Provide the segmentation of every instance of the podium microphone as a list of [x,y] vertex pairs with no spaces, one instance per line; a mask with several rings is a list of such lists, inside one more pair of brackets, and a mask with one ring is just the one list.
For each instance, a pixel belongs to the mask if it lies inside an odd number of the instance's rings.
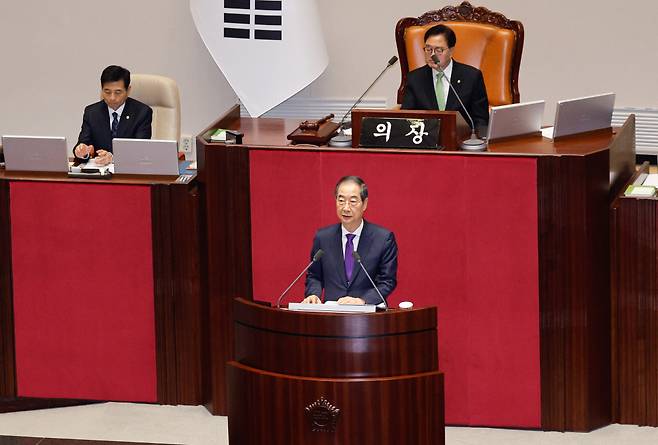
[[368,278],[376,292],[378,294],[384,305],[385,310],[387,310],[388,306],[386,301],[381,293],[375,284],[369,273],[368,273],[361,260],[361,256],[360,255],[357,251],[353,251],[353,257],[357,262],[360,266]]
[[437,69],[448,82],[450,88],[457,98],[462,108],[470,121],[472,130],[470,138],[462,142],[461,147],[462,149],[470,151],[482,151],[486,149],[486,142],[483,140],[477,137],[475,130],[474,122],[470,114],[464,105],[459,95],[454,88],[449,78],[445,74],[440,65],[440,60],[436,54],[432,54],[431,59],[437,65]]
[[320,248],[313,257],[311,261],[293,281],[283,292],[277,300],[276,307],[279,308],[283,298],[287,293],[294,285],[312,265],[316,262],[324,255],[324,251]]
[[349,136],[344,133],[343,124],[346,118],[352,110],[360,103],[363,98],[375,84],[386,71],[399,60],[397,56],[393,56],[387,63],[386,67],[383,69],[377,77],[344,115],[340,122],[339,126],[340,130],[338,135],[334,136],[329,142],[329,146],[334,147],[352,147],[352,136]]

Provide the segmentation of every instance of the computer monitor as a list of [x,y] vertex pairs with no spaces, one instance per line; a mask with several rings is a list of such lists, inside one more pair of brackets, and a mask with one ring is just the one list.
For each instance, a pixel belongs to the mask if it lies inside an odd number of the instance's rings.
[[5,160],[5,169],[8,171],[33,171],[68,172],[68,158],[66,137],[22,136],[6,135],[2,137],[2,142]]
[[114,173],[119,174],[167,175],[179,175],[177,142],[172,140],[129,139],[115,138],[113,141],[113,151]]
[[545,104],[544,100],[530,102],[491,107],[487,140],[493,140],[508,137],[537,133],[541,131],[541,128]]
[[602,129],[611,127],[612,116],[614,107],[615,97],[615,93],[606,93],[603,94],[572,99],[558,101],[556,111],[553,138]]

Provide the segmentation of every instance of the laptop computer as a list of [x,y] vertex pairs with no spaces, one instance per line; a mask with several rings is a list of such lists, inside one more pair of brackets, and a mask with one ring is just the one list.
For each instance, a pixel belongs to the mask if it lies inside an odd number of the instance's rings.
[[133,139],[115,138],[113,141],[113,151],[114,173],[119,174],[166,175],[179,175],[178,154],[177,141],[169,140]]
[[541,128],[545,104],[544,100],[530,102],[491,107],[487,139],[491,140],[540,132]]
[[34,171],[67,172],[69,168],[66,137],[22,136],[6,135],[2,137],[2,142],[5,160],[5,169],[8,171]]
[[566,100],[558,101],[556,111],[553,138],[554,138],[611,127],[611,123],[615,100],[615,93],[607,93],[603,94]]

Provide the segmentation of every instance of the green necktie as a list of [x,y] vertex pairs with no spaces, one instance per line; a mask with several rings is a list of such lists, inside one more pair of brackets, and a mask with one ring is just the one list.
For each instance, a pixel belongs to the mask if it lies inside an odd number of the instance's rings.
[[438,73],[436,77],[435,92],[439,110],[444,111],[445,109],[446,101],[443,88],[442,81],[443,73]]

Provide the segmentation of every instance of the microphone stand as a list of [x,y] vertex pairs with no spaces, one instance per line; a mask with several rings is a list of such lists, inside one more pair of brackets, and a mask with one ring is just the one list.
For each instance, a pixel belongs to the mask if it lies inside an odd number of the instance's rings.
[[397,56],[393,56],[388,62],[387,65],[370,85],[345,114],[341,120],[339,126],[340,129],[338,134],[329,140],[329,146],[334,147],[352,147],[352,136],[345,135],[343,125],[346,118],[353,109],[360,103],[363,98],[370,90],[386,71],[390,67],[398,61]]
[[353,251],[353,257],[357,262],[366,275],[377,294],[380,298],[384,306],[384,310],[388,310],[388,305],[385,298],[383,296],[365,267],[362,262],[360,254],[356,251]]
[[487,142],[477,137],[475,130],[474,122],[470,114],[463,103],[459,95],[454,88],[451,81],[440,67],[440,60],[434,53],[431,57],[432,61],[437,65],[437,69],[443,78],[444,76],[448,82],[450,88],[455,95],[470,121],[471,125],[471,133],[470,138],[462,142],[461,147],[463,150],[470,151],[482,151],[486,150]]
[[288,292],[315,262],[317,262],[324,255],[324,251],[320,248],[314,255],[312,260],[283,292],[278,298],[276,303],[276,307],[279,308],[284,297]]

